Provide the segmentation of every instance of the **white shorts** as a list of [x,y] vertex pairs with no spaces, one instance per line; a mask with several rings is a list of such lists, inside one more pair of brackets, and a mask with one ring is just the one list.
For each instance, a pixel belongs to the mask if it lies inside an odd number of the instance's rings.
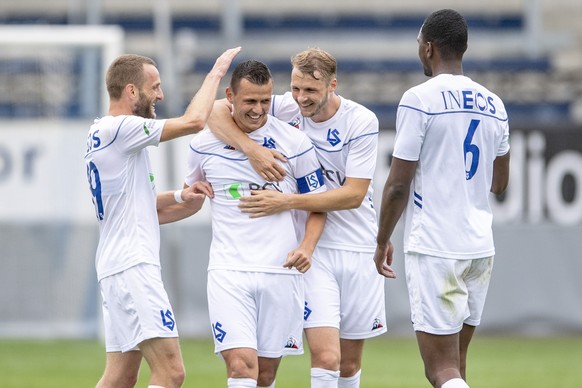
[[340,329],[340,339],[364,339],[377,336],[387,331],[385,305],[384,278],[377,273],[373,259],[373,253],[367,253],[330,249],[317,247],[313,253],[312,266],[305,274],[306,298],[304,317],[305,319],[304,328],[323,327],[334,327]]
[[479,259],[466,260],[450,259],[410,253],[405,255],[405,269],[411,309],[411,318],[414,330],[437,335],[447,335],[458,333],[462,328],[463,323],[473,326],[479,326],[490,281],[494,258],[490,257]]
[[162,282],[160,267],[152,264],[139,264],[122,272],[103,278],[99,283],[103,301],[102,305],[105,333],[106,352],[124,352],[138,349],[138,344],[147,339],[156,338],[178,337],[178,332],[171,306]]
[[207,283],[209,313],[216,353],[235,348],[251,348],[256,350],[259,357],[276,358],[287,355],[303,355],[303,343],[302,334],[304,299],[304,286],[303,275],[221,270],[210,270]]

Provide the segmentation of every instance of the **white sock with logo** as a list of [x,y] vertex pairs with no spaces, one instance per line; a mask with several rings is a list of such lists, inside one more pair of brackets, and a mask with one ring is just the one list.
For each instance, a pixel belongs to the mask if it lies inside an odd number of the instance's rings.
[[357,373],[350,377],[339,377],[338,384],[338,388],[359,388],[360,386],[360,381],[361,371],[360,369]]
[[338,380],[340,373],[339,371],[333,371],[320,368],[311,368],[311,388],[338,388]]
[[450,380],[449,380],[442,385],[441,388],[470,388],[469,386],[463,379],[459,378],[454,378]]

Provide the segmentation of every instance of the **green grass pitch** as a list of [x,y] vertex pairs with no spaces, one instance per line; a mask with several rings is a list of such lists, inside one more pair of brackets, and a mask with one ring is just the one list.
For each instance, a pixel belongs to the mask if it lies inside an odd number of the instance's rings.
[[[476,335],[469,353],[468,381],[472,388],[533,388],[537,387],[568,388],[582,387],[582,337],[538,338],[489,337]],[[68,341],[0,340],[0,388],[71,388],[94,387],[102,372],[105,360],[103,345],[97,341]],[[423,375],[422,364],[414,338],[394,338],[386,335],[381,338],[368,341],[365,347],[361,388],[407,388],[430,387]],[[184,388],[211,388],[226,387],[225,369],[222,361],[213,354],[213,347],[210,340],[182,339],[181,344],[187,372]],[[306,352],[303,356],[287,357],[283,359],[277,378],[276,388],[309,387],[309,358]],[[149,372],[145,361],[142,365],[138,387],[146,387]]]

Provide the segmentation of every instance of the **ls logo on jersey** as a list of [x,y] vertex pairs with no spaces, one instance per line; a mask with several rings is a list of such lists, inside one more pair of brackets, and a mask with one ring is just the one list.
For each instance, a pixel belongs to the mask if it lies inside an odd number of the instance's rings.
[[339,137],[340,132],[336,129],[328,129],[327,137],[327,141],[333,146],[335,146],[341,142],[341,140]]
[[320,188],[323,184],[323,175],[321,169],[317,169],[317,170],[303,177],[297,179],[298,189],[301,194],[306,193],[314,191]]
[[222,329],[222,324],[219,322],[214,323],[216,324],[212,324],[212,327],[215,338],[221,343],[222,343],[226,335],[226,331]]
[[306,321],[309,317],[312,312],[312,310],[306,305],[309,303],[305,302],[304,315],[304,320]]
[[172,315],[172,313],[169,309],[164,312],[163,310],[160,310],[161,317],[163,326],[168,328],[172,332],[175,326],[175,321]]
[[234,183],[223,185],[224,190],[227,200],[236,200],[245,194],[244,193],[243,186],[241,182],[238,182]]
[[263,146],[264,147],[272,149],[275,149],[276,147],[275,141],[272,138],[268,137],[264,137]]

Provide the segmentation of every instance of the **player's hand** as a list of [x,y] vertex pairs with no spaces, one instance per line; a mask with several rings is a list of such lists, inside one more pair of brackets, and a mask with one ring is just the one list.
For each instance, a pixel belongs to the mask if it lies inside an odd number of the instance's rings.
[[196,200],[202,199],[206,196],[210,198],[214,197],[213,189],[209,182],[203,181],[197,181],[187,188],[183,189],[182,194],[182,199],[186,202],[190,202]]
[[379,245],[376,248],[374,256],[374,260],[378,273],[382,275],[387,278],[396,278],[396,274],[391,267],[393,259],[393,251],[394,249],[392,244],[389,240],[385,246]]
[[227,50],[218,57],[210,73],[222,78],[226,75],[229,68],[235,56],[241,51],[241,46],[233,48]]
[[284,194],[274,190],[251,190],[251,196],[244,196],[239,199],[239,203],[238,205],[242,212],[250,214],[250,218],[256,218],[270,215],[278,213],[282,211],[289,210],[286,206],[288,203]]
[[285,171],[280,162],[287,162],[286,158],[276,150],[260,146],[256,146],[249,150],[247,156],[254,170],[261,175],[262,178],[270,182],[277,181],[281,181],[285,175]]
[[299,272],[304,273],[311,267],[311,255],[308,255],[306,251],[300,248],[297,248],[289,253],[283,267],[291,269],[291,268],[295,267]]

